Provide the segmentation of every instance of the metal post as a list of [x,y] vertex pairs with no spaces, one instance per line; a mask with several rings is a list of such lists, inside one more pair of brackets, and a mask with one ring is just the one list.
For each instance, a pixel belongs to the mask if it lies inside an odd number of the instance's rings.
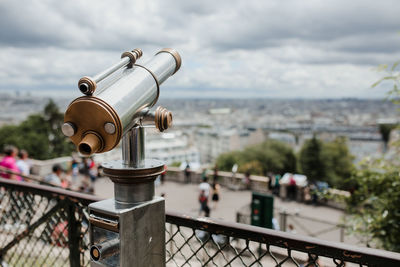
[[280,225],[281,231],[286,231],[287,227],[287,216],[288,214],[286,210],[285,209],[283,210],[279,213],[280,215]]
[[344,228],[345,226],[341,224],[340,227],[340,242],[344,242]]
[[134,127],[125,134],[122,139],[122,149],[123,163],[127,166],[137,168],[143,167],[145,162],[145,130],[143,126],[139,125],[139,126]]
[[[174,254],[174,251],[173,242],[171,239],[170,244],[170,254]],[[173,234],[173,224],[170,224],[170,231],[169,229],[170,233],[170,237],[168,238],[172,238]]]
[[114,198],[94,203],[89,206],[90,211],[91,233],[93,235],[91,248],[92,266],[119,266],[123,267],[165,266],[165,203],[163,198],[154,196],[154,179],[164,171],[164,164],[158,160],[145,159],[144,152],[145,136],[144,127],[136,126],[127,132],[123,137],[122,149],[123,153],[123,161],[118,161],[103,163],[104,173],[114,182]]
[[75,207],[73,203],[68,203],[67,209],[68,213],[68,234],[69,256],[70,266],[73,267],[77,267],[81,266],[80,263],[80,252],[79,248],[80,240],[80,231],[79,227],[80,225],[77,221],[75,215]]

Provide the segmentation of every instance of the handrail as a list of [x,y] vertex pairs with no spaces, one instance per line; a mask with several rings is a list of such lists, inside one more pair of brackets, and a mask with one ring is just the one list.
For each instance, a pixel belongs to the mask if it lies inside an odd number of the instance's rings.
[[196,218],[183,214],[171,211],[166,211],[166,222],[194,229],[200,229],[215,234],[219,234],[244,239],[261,243],[266,243],[271,245],[293,250],[301,251],[311,254],[344,260],[344,261],[382,266],[382,261],[387,266],[400,266],[400,253],[393,252],[370,248],[359,247],[342,243],[321,240],[316,238],[308,237],[285,232],[268,229],[244,224],[234,223],[208,218]]
[[31,183],[27,182],[12,180],[10,179],[0,178],[0,186],[6,185],[9,187],[18,189],[20,191],[38,193],[41,195],[51,197],[66,197],[70,198],[73,202],[80,202],[85,205],[98,201],[102,200],[104,199],[93,195],[82,193],[53,186],[44,185]]
[[[187,215],[172,211],[166,211],[166,222],[172,224],[193,229],[203,230],[211,233],[225,235],[230,237],[239,238],[297,251],[338,259],[345,261],[363,264],[382,266],[383,262],[387,266],[400,266],[400,253],[393,252],[369,248],[363,248],[342,243],[321,240],[314,238],[296,235],[291,233],[273,230],[242,224],[223,221],[210,218],[195,218]],[[0,179],[0,187],[5,187],[14,188],[20,191],[31,192],[54,198],[68,198],[73,201],[86,205],[103,199],[92,195],[57,188],[52,186],[42,185],[1,178]]]
[[7,174],[19,176],[25,179],[34,180],[32,181],[40,182],[40,183],[54,186],[57,186],[43,180],[40,176],[32,175],[24,175],[18,172],[13,171],[7,168],[0,166],[0,173],[7,173]]

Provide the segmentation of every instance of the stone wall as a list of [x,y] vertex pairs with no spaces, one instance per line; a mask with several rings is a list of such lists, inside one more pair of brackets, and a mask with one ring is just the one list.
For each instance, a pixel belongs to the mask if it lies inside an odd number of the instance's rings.
[[31,170],[32,175],[37,175],[43,177],[51,173],[53,165],[57,164],[61,165],[64,170],[68,170],[70,166],[68,165],[72,162],[72,157],[58,157],[60,158],[56,158],[47,160],[31,160],[32,165]]
[[[223,186],[233,190],[241,190],[245,189],[245,184],[243,183],[244,175],[239,173],[237,173],[233,176],[231,172],[218,171],[218,183]],[[269,178],[267,177],[251,175],[250,177],[251,183],[250,189],[253,191],[264,192],[268,192],[268,188]],[[166,181],[185,182],[185,177],[184,172],[178,168],[174,167],[169,167],[166,176]],[[190,174],[190,183],[201,183],[201,177],[202,175],[201,171],[191,171]],[[213,172],[211,171],[207,173],[208,181],[211,184],[213,180]]]

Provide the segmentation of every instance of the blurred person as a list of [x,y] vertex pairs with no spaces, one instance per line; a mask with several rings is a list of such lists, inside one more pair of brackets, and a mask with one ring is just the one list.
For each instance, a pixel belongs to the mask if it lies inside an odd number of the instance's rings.
[[280,228],[278,221],[274,216],[272,219],[272,229],[277,230],[278,230],[279,232]]
[[214,182],[212,185],[212,195],[213,209],[216,209],[217,207],[218,202],[220,198],[220,186],[219,184]]
[[213,183],[217,182],[218,180],[218,167],[216,164],[214,168],[213,179]]
[[65,189],[69,188],[69,184],[68,180],[64,177],[62,177],[61,180],[61,187]]
[[238,169],[238,165],[235,163],[232,167],[232,177],[234,178],[236,175]]
[[79,175],[79,165],[76,159],[73,159],[71,163],[71,174],[72,182],[75,186],[77,184],[77,180]]
[[316,184],[313,182],[312,184],[311,182],[310,189],[311,198],[311,202],[313,205],[317,205],[318,203],[318,197],[317,190],[318,192]]
[[83,192],[84,193],[92,193],[94,192],[94,188],[92,187],[90,187],[90,183],[89,182],[88,177],[84,177],[84,178],[81,182],[80,186],[79,187],[79,191]]
[[167,166],[165,163],[164,167],[164,171],[163,171],[160,176],[160,180],[161,184],[164,184],[165,178],[167,171]]
[[199,215],[201,215],[203,211],[204,212],[204,216],[207,217],[211,216],[210,215],[210,208],[208,206],[208,196],[206,194],[205,190],[201,190],[199,197],[200,208]]
[[288,227],[287,233],[288,232],[293,234],[297,234],[297,232],[294,227],[293,224],[289,224]]
[[186,183],[190,183],[191,181],[191,172],[189,163],[187,161],[187,164],[184,170],[185,177],[185,181]]
[[287,188],[287,194],[289,199],[292,200],[296,200],[297,194],[297,186],[296,181],[293,175],[291,175],[289,180],[289,184]]
[[48,175],[44,178],[44,181],[51,184],[55,186],[61,187],[62,185],[62,177],[61,179],[62,170],[61,166],[58,164],[54,164],[52,168],[52,173]]
[[203,168],[202,170],[201,177],[202,182],[204,179],[205,178],[209,177],[208,176],[208,169],[207,168]]
[[278,196],[279,196],[280,187],[280,183],[281,175],[278,174],[274,176],[274,180],[273,193],[274,194]]
[[95,162],[93,158],[94,157],[90,157],[88,160],[88,166],[89,170],[88,171],[91,182],[94,183],[96,181],[98,172],[97,169]]
[[[16,159],[15,158],[18,153],[18,149],[14,146],[9,145],[5,147],[4,151],[5,157],[1,160],[0,165],[0,167],[6,168],[16,173],[20,173],[19,169],[16,163]],[[10,174],[2,172],[1,177],[8,179],[16,180],[18,181],[22,181],[22,178],[19,176],[14,174]]]
[[311,193],[310,185],[307,185],[304,189],[304,202],[307,204],[309,204],[311,201],[312,200]]
[[271,172],[267,172],[267,173],[266,177],[268,178],[267,189],[267,190],[271,190],[272,188],[272,177],[274,177],[273,173]]
[[30,174],[31,162],[30,164],[28,153],[26,150],[21,150],[18,155],[19,158],[16,163],[19,170],[22,175],[29,176]]
[[203,191],[204,191],[205,194],[208,199],[210,192],[210,185],[207,181],[207,177],[203,177],[202,183],[200,183],[199,188],[200,192]]
[[236,179],[236,175],[238,168],[238,164],[235,163],[232,167],[232,177],[231,175],[232,181],[232,188],[236,190],[240,188],[240,186],[237,182],[238,180]]
[[86,177],[89,177],[89,174],[90,164],[88,160],[88,158],[84,157],[83,156],[81,163],[79,165],[79,173],[80,173]]
[[250,189],[250,182],[251,184],[250,176],[250,172],[248,171],[246,171],[245,175],[242,181],[243,181],[243,182],[245,189]]

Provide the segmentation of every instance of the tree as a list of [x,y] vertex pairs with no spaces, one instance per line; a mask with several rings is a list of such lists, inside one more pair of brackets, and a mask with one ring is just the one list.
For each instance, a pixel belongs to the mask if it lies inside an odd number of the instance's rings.
[[[400,179],[399,174],[400,166],[396,159],[383,158],[376,160],[365,160],[353,174],[347,183],[352,186],[351,191],[351,196],[346,200],[348,213],[350,214],[348,222],[354,232],[366,237],[370,244],[372,243],[384,249],[400,252]],[[386,80],[393,81],[393,87],[388,93],[388,98],[392,100],[395,104],[400,104],[399,97],[400,93],[399,89],[400,75],[398,68],[400,61],[398,61],[390,68],[386,65],[381,65],[381,70],[384,70],[387,74],[373,85],[374,87]],[[384,141],[388,140],[390,129],[387,128],[381,129]]]
[[299,160],[301,172],[312,182],[319,181],[323,181],[327,179],[326,163],[323,157],[323,143],[314,135],[312,139],[306,141],[301,149],[300,154]]
[[323,142],[314,136],[313,138],[305,142],[300,152],[299,157],[301,172],[306,175],[309,180],[313,182],[318,181],[323,181],[328,182],[332,187],[343,189],[348,189],[347,180],[351,175],[354,168],[353,162],[354,158],[350,153],[346,143],[346,139],[342,137],[337,138],[331,142]]
[[222,154],[217,159],[216,163],[221,170],[231,171],[233,165],[238,164],[239,168],[239,172],[249,172],[255,175],[265,175],[269,172],[282,174],[286,172],[295,172],[297,160],[292,148],[281,142],[273,140],[268,140],[258,145],[246,147],[243,151],[235,151]]
[[75,149],[73,144],[64,137],[60,129],[63,122],[63,114],[59,112],[58,108],[54,102],[50,100],[44,109],[42,113],[31,115],[19,125],[7,125],[0,128],[0,148],[4,148],[5,145],[13,145],[21,149],[27,150],[31,157],[37,159],[48,159],[61,156],[68,155]]
[[400,252],[400,188],[399,167],[385,160],[381,159],[374,161],[365,161],[354,173],[349,180],[349,184],[353,184],[352,194],[347,200],[347,209],[349,216],[348,220],[352,231],[367,238],[369,246],[372,243],[384,249]]
[[386,152],[388,147],[388,144],[390,140],[390,134],[392,130],[396,128],[396,126],[395,124],[385,123],[381,123],[383,124],[379,124],[379,130],[381,134],[383,142],[384,142],[384,152]]
[[350,152],[347,145],[346,139],[343,137],[339,137],[334,140],[335,141],[324,143],[323,156],[322,156],[325,162],[326,173],[327,179],[325,180],[334,187],[345,190],[348,190],[350,187],[348,180],[355,168],[353,163],[354,157]]

